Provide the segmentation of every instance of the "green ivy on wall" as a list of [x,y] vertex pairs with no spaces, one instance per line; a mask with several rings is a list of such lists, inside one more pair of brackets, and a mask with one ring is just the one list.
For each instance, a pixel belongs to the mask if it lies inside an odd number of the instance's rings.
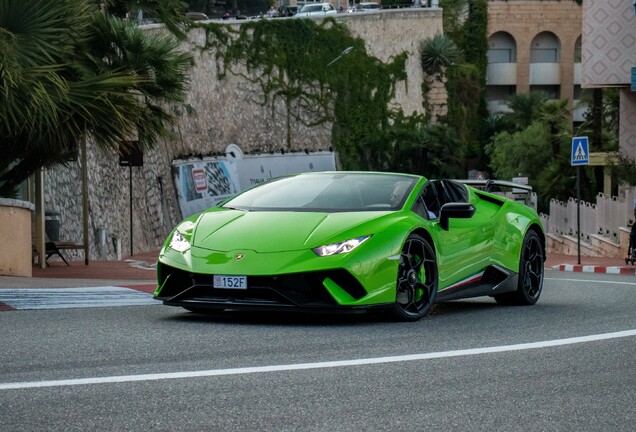
[[228,25],[213,23],[196,24],[205,30],[207,38],[202,50],[213,50],[216,56],[218,74],[221,79],[229,73],[240,76],[261,88],[261,104],[266,105],[283,101],[287,111],[287,149],[294,149],[293,119],[310,127],[332,122],[332,146],[338,152],[343,169],[390,169],[393,151],[389,140],[382,139],[393,125],[392,119],[400,113],[389,104],[395,94],[396,83],[407,80],[405,68],[407,55],[404,51],[385,63],[367,53],[362,39],[353,37],[346,26],[330,18],[318,23],[313,20],[298,19],[294,20],[262,20],[246,22],[236,29]]
[[444,31],[455,43],[463,54],[463,62],[445,68],[446,87],[448,96],[448,112],[444,122],[455,131],[455,136],[466,151],[466,169],[483,169],[488,164],[483,148],[485,140],[485,120],[488,116],[485,94],[487,66],[487,27],[488,23],[487,8],[488,0],[442,0],[441,5],[445,9],[444,24]]

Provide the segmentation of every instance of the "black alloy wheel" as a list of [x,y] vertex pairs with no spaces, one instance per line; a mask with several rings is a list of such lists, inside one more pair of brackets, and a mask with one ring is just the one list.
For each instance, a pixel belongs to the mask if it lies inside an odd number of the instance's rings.
[[495,300],[500,304],[511,305],[534,305],[538,300],[542,290],[544,275],[544,263],[545,259],[544,252],[539,236],[535,231],[531,230],[526,233],[523,243],[520,258],[517,290],[514,292],[495,296]]
[[402,249],[398,270],[396,289],[396,300],[393,311],[396,318],[403,321],[415,321],[421,319],[429,312],[436,297],[438,282],[437,264],[434,250],[426,239],[416,234],[410,234]]

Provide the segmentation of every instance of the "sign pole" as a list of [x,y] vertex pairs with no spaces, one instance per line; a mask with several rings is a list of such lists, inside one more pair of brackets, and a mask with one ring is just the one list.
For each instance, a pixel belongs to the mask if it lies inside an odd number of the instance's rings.
[[130,255],[133,256],[133,203],[132,174],[133,176],[132,163],[129,166],[129,199],[130,221]]
[[576,166],[576,178],[577,200],[577,264],[581,265],[581,239],[580,216],[580,201],[581,197],[580,174],[581,165],[589,165],[589,142],[588,137],[573,137],[572,140],[571,163],[572,166]]
[[130,234],[130,255],[134,255],[133,242],[133,166],[143,166],[143,151],[138,141],[125,141],[120,144],[119,153],[120,158],[119,163],[120,166],[128,166],[129,170],[129,200]]
[[580,220],[580,197],[581,193],[580,188],[580,174],[581,166],[576,166],[577,174],[576,178],[577,198],[577,264],[580,265],[581,263],[581,243]]

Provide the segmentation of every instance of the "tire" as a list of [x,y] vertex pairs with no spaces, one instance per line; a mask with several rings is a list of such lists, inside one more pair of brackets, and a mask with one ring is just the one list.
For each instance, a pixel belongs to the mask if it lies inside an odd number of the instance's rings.
[[518,280],[517,290],[515,292],[498,295],[494,297],[497,303],[504,305],[532,305],[537,302],[541,294],[544,276],[544,251],[538,234],[531,229],[526,235],[523,242],[520,256]]
[[405,242],[400,255],[400,262],[398,268],[396,286],[396,300],[393,309],[393,316],[400,321],[417,321],[426,315],[430,310],[435,300],[438,284],[438,273],[435,252],[429,242],[421,236],[416,234],[411,234]]

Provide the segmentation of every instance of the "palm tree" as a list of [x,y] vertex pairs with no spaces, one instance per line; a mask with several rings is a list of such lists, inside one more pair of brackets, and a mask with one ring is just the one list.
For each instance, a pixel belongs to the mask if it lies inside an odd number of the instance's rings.
[[567,108],[568,103],[567,99],[559,99],[555,100],[547,100],[539,109],[536,115],[536,119],[544,124],[548,127],[550,132],[552,153],[555,158],[561,154],[561,141],[563,141],[564,137],[569,138],[571,135],[570,126],[570,114]]
[[125,19],[132,21],[142,16],[151,17],[163,23],[168,30],[174,35],[180,39],[185,38],[184,26],[187,22],[184,12],[188,5],[187,3],[181,0],[91,0],[91,3],[99,5],[102,10],[110,15]]
[[38,169],[62,163],[78,151],[78,143],[90,136],[101,147],[115,149],[136,129],[142,145],[151,146],[158,137],[167,134],[172,115],[162,107],[165,103],[181,101],[185,94],[190,55],[177,51],[177,40],[169,34],[144,32],[131,22],[100,11],[96,1],[85,0],[0,0],[0,56],[4,59],[0,64],[0,183],[0,196],[6,196]]
[[439,33],[434,36],[426,39],[420,44],[420,57],[423,70],[426,74],[433,76],[441,74],[446,67],[459,63],[462,59],[462,52],[452,40],[448,37]]
[[525,129],[537,119],[537,116],[542,108],[550,99],[549,94],[542,92],[530,92],[526,93],[515,94],[508,97],[505,102],[510,111],[503,114],[504,119],[508,124],[513,126],[515,130],[521,130]]

